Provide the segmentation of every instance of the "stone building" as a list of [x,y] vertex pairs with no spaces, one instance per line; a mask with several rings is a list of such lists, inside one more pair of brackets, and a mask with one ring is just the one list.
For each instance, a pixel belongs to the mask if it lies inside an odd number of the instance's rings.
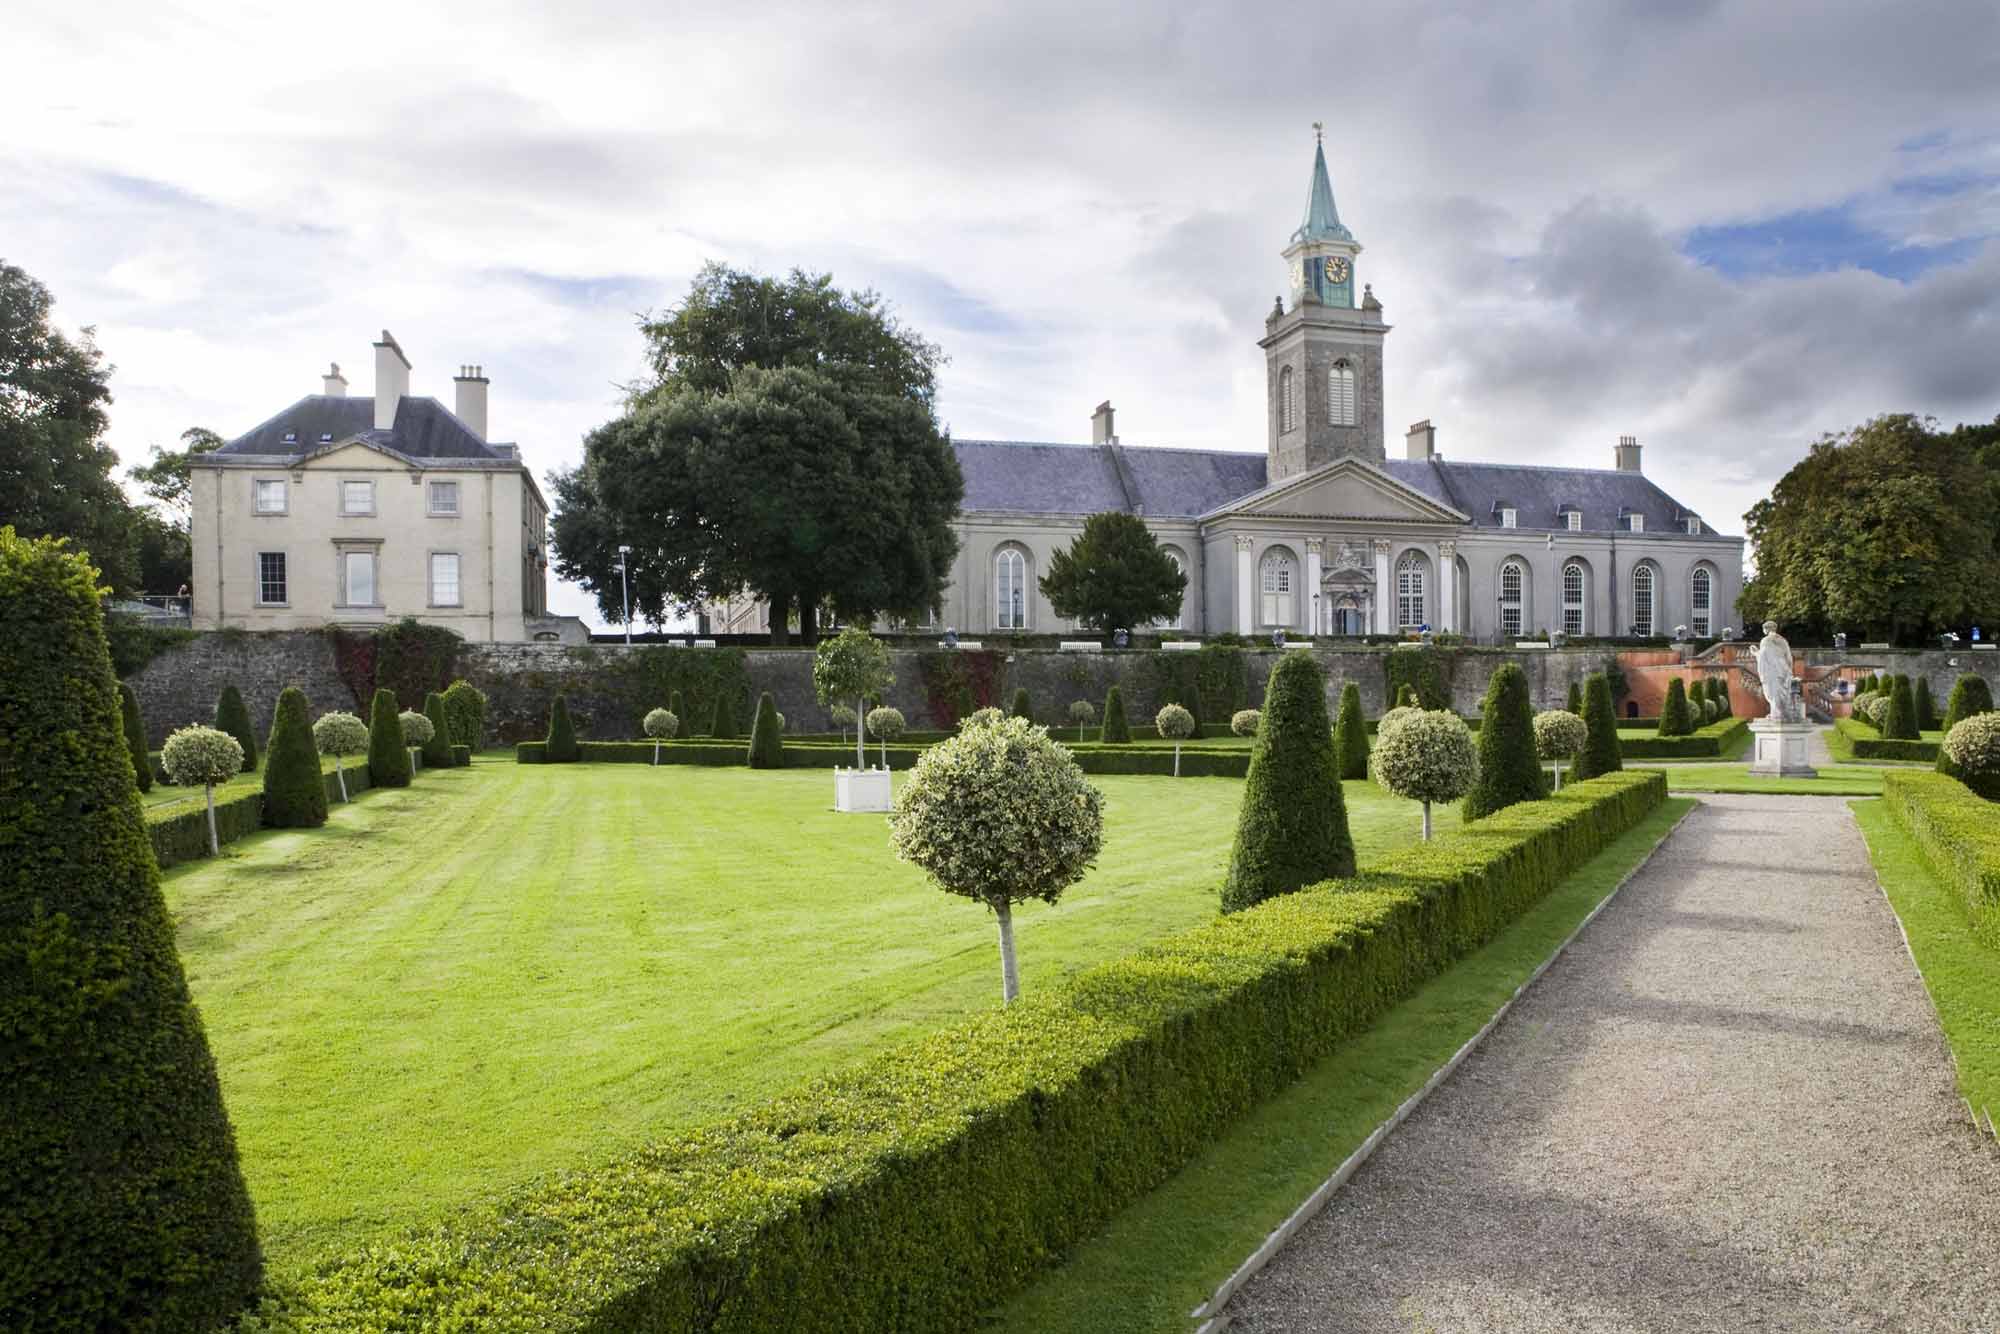
[[322,388],[216,450],[191,460],[192,622],[193,628],[296,629],[327,625],[378,626],[407,617],[453,629],[471,641],[582,639],[580,622],[547,614],[548,507],[517,445],[487,441],[487,380],[479,366],[460,367],[454,409],[409,393],[411,363],[386,329],[376,347],[373,398],[351,397],[337,363],[325,375]]
[[[1267,364],[1268,435],[1263,453],[1126,446],[1119,441],[1110,404],[1097,407],[1088,445],[962,439],[954,442],[967,485],[959,528],[963,544],[936,624],[969,633],[1072,633],[1037,587],[1052,554],[1075,540],[1087,515],[1108,510],[1140,515],[1189,577],[1180,616],[1166,630],[1263,636],[1276,629],[1317,637],[1388,634],[1425,627],[1495,643],[1544,630],[1599,636],[1713,635],[1736,624],[1744,539],[1723,535],[1643,474],[1638,441],[1620,438],[1608,470],[1447,460],[1428,420],[1408,429],[1402,458],[1387,457],[1383,417],[1384,350],[1391,325],[1358,268],[1362,246],[1338,217],[1322,147],[1315,151],[1305,219],[1283,248],[1292,297],[1270,311],[1261,344]],[[720,630],[761,629],[762,608],[745,600],[715,610]]]

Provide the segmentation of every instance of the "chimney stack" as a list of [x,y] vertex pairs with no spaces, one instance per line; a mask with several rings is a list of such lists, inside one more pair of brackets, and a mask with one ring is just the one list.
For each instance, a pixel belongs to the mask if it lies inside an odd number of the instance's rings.
[[488,379],[483,374],[483,367],[479,365],[462,365],[454,381],[456,388],[455,412],[459,419],[483,441],[487,435],[488,399]]
[[330,371],[323,376],[323,395],[333,397],[345,397],[348,383],[342,374],[337,363],[330,363]]
[[1641,472],[1641,448],[1634,435],[1621,435],[1615,450],[1616,469],[1622,471]]
[[1407,458],[1411,461],[1429,461],[1435,457],[1436,430],[1427,418],[1418,422],[1409,427],[1406,437]]
[[393,428],[399,401],[408,394],[411,365],[390,332],[384,328],[381,341],[374,343],[376,359],[374,428],[384,430]]
[[1108,400],[1099,404],[1092,415],[1092,443],[1096,445],[1113,444],[1117,443],[1117,438],[1114,432],[1114,410]]

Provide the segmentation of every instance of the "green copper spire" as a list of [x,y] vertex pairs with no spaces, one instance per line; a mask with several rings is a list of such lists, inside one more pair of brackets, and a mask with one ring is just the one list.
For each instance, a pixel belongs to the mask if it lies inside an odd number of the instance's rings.
[[1353,241],[1353,236],[1340,222],[1335,205],[1323,149],[1323,125],[1315,121],[1316,145],[1312,179],[1306,216],[1303,224],[1292,236],[1293,243],[1323,240]]

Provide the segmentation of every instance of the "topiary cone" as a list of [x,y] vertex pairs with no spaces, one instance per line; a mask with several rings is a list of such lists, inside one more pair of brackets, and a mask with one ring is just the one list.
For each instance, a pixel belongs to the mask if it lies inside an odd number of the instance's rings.
[[371,700],[368,760],[370,784],[375,787],[408,787],[412,777],[411,761],[402,730],[399,707],[393,690],[378,687]]
[[1012,697],[1010,715],[1033,721],[1033,717],[1029,692],[1024,688],[1017,688]]
[[754,769],[780,769],[784,767],[782,735],[772,694],[767,691],[760,694],[754,719],[748,751],[748,766]]
[[1120,688],[1115,685],[1110,688],[1105,701],[1100,741],[1104,743],[1130,743],[1131,737]]
[[1689,704],[1682,678],[1676,677],[1670,680],[1657,728],[1657,735],[1664,737],[1677,737],[1689,735],[1694,730],[1690,718]]
[[137,788],[142,793],[150,792],[153,780],[151,764],[146,743],[145,731],[136,695],[129,684],[120,682],[119,687],[122,731],[134,769]]
[[[1967,718],[1993,709],[1993,701],[1990,688],[1984,678],[1977,674],[1967,672],[1958,677],[1948,698],[1945,716],[1940,723],[1940,729],[1948,735],[1951,728]],[[1948,757],[1941,746],[1935,767],[1938,771],[1963,780],[1959,767]]]
[[141,813],[102,621],[95,569],[51,540],[27,541],[0,526],[0,736],[7,739],[0,777],[0,816],[17,834],[0,839],[0,1014],[5,1016],[0,1104],[0,1213],[7,1239],[0,1261],[0,1328],[11,1330],[208,1330],[230,1325],[257,1298],[262,1271],[253,1213],[200,1016],[191,999]]
[[551,763],[577,762],[581,754],[567,707],[565,694],[558,694],[551,708],[549,728],[545,742],[545,761]]
[[1533,727],[1533,708],[1526,673],[1515,663],[1505,663],[1492,674],[1482,705],[1481,725],[1477,735],[1479,776],[1462,804],[1462,818],[1469,823],[1519,802],[1539,800],[1549,795],[1549,781],[1537,753]]
[[676,718],[678,724],[673,739],[684,739],[692,737],[693,733],[692,721],[686,709],[682,691],[676,690],[670,693],[668,709]]
[[1355,858],[1325,703],[1322,673],[1310,650],[1297,650],[1282,657],[1267,686],[1263,717],[1252,752],[1228,874],[1222,889],[1222,910],[1232,912],[1318,881],[1353,875]]
[[1918,739],[1913,693],[1908,676],[1899,674],[1892,679],[1889,694],[1889,704],[1884,716],[1882,735],[1888,739],[1911,740]]
[[280,693],[274,713],[264,771],[262,824],[275,827],[319,827],[328,818],[328,804],[318,749],[312,733],[308,700],[298,687],[287,687]]
[[422,762],[426,768],[449,768],[452,764],[452,731],[448,724],[448,714],[441,695],[436,692],[426,694],[423,712],[432,725],[432,737],[421,746]]
[[1575,779],[1583,780],[1622,770],[1622,762],[1614,709],[1608,679],[1603,673],[1593,673],[1586,681],[1584,715],[1588,733],[1585,747],[1574,768]]
[[735,739],[739,735],[734,698],[729,692],[725,691],[717,696],[711,729],[712,739]]
[[234,684],[227,684],[222,690],[215,712],[215,728],[234,738],[244,750],[243,772],[254,772],[259,765],[258,747],[249,713],[240,693]]
[[1369,741],[1357,683],[1349,682],[1343,687],[1334,743],[1340,777],[1345,780],[1368,778]]
[[1934,700],[1929,685],[1927,677],[1918,677],[1915,684],[1914,705],[1917,726],[1920,733],[1926,730],[1936,730],[1938,722]]
[[1580,683],[1572,681],[1569,686],[1565,710],[1581,717],[1583,712],[1583,693]]

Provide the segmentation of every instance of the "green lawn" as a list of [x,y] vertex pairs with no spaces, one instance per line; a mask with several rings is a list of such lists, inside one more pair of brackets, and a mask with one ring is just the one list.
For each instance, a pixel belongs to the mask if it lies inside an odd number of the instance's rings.
[[[150,791],[141,794],[142,805],[149,816],[159,816],[164,808],[184,803],[203,804],[204,788],[167,785],[156,780]],[[259,770],[238,775],[227,783],[216,787],[215,796],[218,803],[252,792],[262,791],[264,778],[261,755]],[[358,766],[366,766],[366,756],[345,759],[346,768],[351,772]],[[322,772],[334,773],[334,760],[330,757],[322,757]]]
[[[620,765],[521,766],[493,756],[336,809],[324,830],[261,832],[164,877],[184,959],[212,1041],[269,1257],[281,1274],[333,1246],[491,1195],[538,1173],[600,1157],[662,1129],[710,1118],[911,1033],[999,1001],[993,920],[975,905],[939,893],[891,855],[882,818],[834,815],[826,772]],[[1026,989],[1213,915],[1242,787],[1239,780],[1104,775],[1108,833],[1098,869],[1054,907],[1030,904],[1015,916]],[[1364,859],[1416,838],[1420,810],[1362,782],[1346,784],[1352,828]]]
[[1880,766],[1839,764],[1819,767],[1816,778],[1779,778],[1749,773],[1746,764],[1664,764],[1628,762],[1626,768],[1657,767],[1666,773],[1670,792],[1695,792],[1845,796],[1874,796],[1882,793],[1882,774]]
[[1961,1090],[1969,1102],[2000,1123],[2000,955],[1975,941],[1969,933],[1965,907],[1956,894],[1938,881],[1918,845],[1880,800],[1853,803],[1879,879],[1909,941],[1909,945],[1938,1012],[1941,1027],[1954,1054]]
[[1055,1271],[1020,1294],[980,1328],[1015,1334],[1143,1334],[1194,1329],[1189,1316],[1354,1149],[1483,1025],[1527,977],[1696,804],[1691,798],[1674,798],[1572,876],[1488,945],[1433,980],[1298,1082],[1236,1123],[1193,1163],[1113,1220]]

